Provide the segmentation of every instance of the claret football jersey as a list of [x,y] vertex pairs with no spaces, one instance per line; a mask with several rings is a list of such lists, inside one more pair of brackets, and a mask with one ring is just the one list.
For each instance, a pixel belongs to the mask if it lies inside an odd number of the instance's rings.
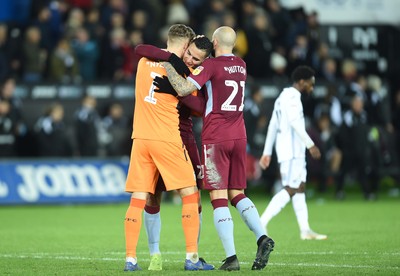
[[206,99],[206,107],[203,118],[202,143],[217,143],[229,140],[245,139],[246,135],[243,115],[244,99],[245,83],[247,74],[245,62],[240,58],[233,55],[224,55],[214,58],[206,59],[203,64],[195,69],[188,78],[199,90],[203,87]]

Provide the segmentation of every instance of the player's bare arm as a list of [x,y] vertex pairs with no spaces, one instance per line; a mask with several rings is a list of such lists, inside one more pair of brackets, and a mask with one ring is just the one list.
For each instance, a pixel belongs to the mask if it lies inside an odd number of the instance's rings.
[[265,169],[269,167],[271,159],[271,156],[267,155],[264,155],[260,158],[259,162],[259,166],[260,164],[261,168],[265,170]]
[[313,159],[318,159],[316,160],[320,159],[321,155],[320,150],[315,145],[313,146],[312,147],[308,149]]
[[179,96],[185,96],[191,94],[192,92],[197,90],[197,88],[194,84],[189,81],[188,81],[176,72],[173,66],[168,62],[162,62],[163,67],[165,68],[167,72],[168,78],[175,91],[176,91]]

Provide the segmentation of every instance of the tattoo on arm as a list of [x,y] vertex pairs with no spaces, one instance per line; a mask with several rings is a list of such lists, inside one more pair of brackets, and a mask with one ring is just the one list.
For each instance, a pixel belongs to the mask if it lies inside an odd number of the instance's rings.
[[177,73],[175,69],[173,67],[169,62],[162,62],[162,64],[166,70],[168,78],[175,91],[177,92],[179,96],[185,96],[190,94],[194,91],[198,89],[197,88],[194,84],[187,80]]

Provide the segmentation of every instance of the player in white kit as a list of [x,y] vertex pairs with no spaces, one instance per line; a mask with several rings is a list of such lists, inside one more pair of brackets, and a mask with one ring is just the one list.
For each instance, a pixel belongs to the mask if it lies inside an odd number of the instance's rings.
[[306,132],[303,108],[301,100],[301,93],[311,94],[315,83],[315,74],[314,70],[307,66],[298,66],[292,73],[293,86],[283,90],[275,102],[273,112],[269,125],[263,153],[259,163],[264,170],[269,166],[274,144],[277,155],[283,187],[281,191],[274,195],[269,204],[261,216],[261,221],[264,227],[266,228],[271,219],[281,211],[291,199],[300,229],[300,238],[304,240],[322,240],[327,239],[327,235],[319,234],[311,230],[308,220],[308,210],[305,195],[305,185],[307,173],[306,168],[306,148],[314,159],[320,159],[320,152]]

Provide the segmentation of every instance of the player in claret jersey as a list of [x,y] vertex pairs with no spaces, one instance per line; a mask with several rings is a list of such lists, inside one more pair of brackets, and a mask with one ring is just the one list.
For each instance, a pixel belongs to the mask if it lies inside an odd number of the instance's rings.
[[[171,64],[166,62],[162,63],[166,69],[169,80],[179,96],[189,95],[194,90],[203,88],[206,96],[206,109],[203,116],[202,145],[202,162],[204,166],[204,188],[209,190],[212,205],[214,209],[214,223],[225,250],[226,259],[219,270],[239,270],[240,266],[235,250],[232,218],[228,206],[228,199],[239,212],[246,224],[256,237],[258,247],[252,270],[262,270],[266,265],[275,242],[266,235],[266,231],[261,224],[258,212],[253,203],[244,193],[246,186],[246,135],[243,114],[243,106],[245,83],[247,74],[245,62],[232,54],[236,38],[236,33],[231,27],[222,26],[215,31],[212,38],[215,52],[215,58],[207,59],[189,75],[187,79],[180,76]],[[157,84],[157,77],[154,83]]]

